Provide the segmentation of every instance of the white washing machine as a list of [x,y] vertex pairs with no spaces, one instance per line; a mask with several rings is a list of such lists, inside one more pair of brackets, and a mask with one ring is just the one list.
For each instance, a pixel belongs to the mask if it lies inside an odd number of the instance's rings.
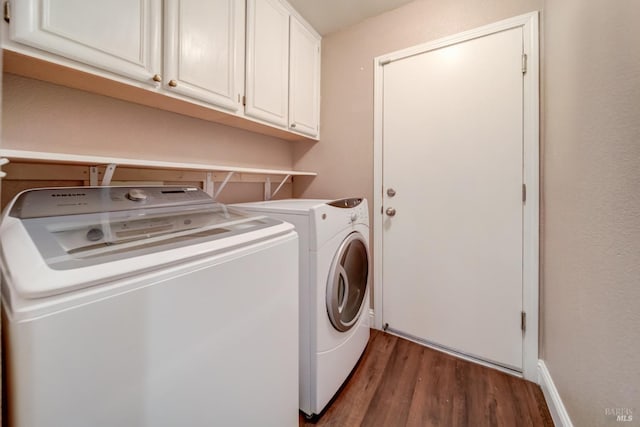
[[97,426],[234,426],[247,425],[298,426],[298,244],[293,225],[262,216],[248,215],[216,203],[199,189],[186,187],[100,188],[37,189],[21,193],[6,209],[0,225],[0,245],[2,264],[2,306],[9,426],[24,427],[55,426],[76,427]]
[[366,199],[354,198],[335,201],[296,199],[249,203],[234,205],[250,212],[263,214],[294,224],[299,235],[300,251],[300,408],[308,417],[321,413],[352,371],[364,350],[369,338],[369,325],[368,314],[370,269],[368,208]]

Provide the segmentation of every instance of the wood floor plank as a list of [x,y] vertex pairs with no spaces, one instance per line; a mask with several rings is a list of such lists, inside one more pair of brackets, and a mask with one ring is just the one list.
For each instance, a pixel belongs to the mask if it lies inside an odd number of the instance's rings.
[[530,413],[528,403],[527,405],[526,381],[522,379],[511,376],[508,377],[509,383],[510,394],[512,398],[511,401],[515,418],[519,425],[529,427],[534,427],[532,420],[532,416],[536,414]]
[[348,381],[327,409],[319,418],[310,421],[300,417],[300,426],[320,426],[353,427],[363,426],[388,427],[403,426],[420,427],[443,426],[451,427],[514,426],[553,427],[553,423],[540,388],[535,384],[505,373],[457,358],[386,333],[372,330],[370,341],[361,360]]
[[494,426],[496,425],[491,418],[491,414],[489,409],[486,404],[486,397],[489,392],[489,377],[493,371],[481,365],[470,363],[461,359],[459,363],[464,363],[468,365],[469,369],[467,375],[467,383],[468,381],[467,392],[470,403],[468,413],[468,425],[473,426]]
[[361,426],[366,427],[387,426],[392,427],[406,425],[417,378],[415,374],[418,369],[422,353],[414,348],[414,344],[404,339],[399,339],[395,347],[395,351],[391,354],[381,381],[369,405]]
[[455,387],[455,358],[446,354],[433,351],[425,348],[419,370],[417,373],[418,379],[414,393],[407,426],[417,427],[432,426],[445,426],[450,425],[452,418]]
[[527,387],[528,395],[527,402],[530,408],[529,412],[533,415],[536,414],[534,425],[549,425],[553,426],[553,421],[541,389],[537,384],[527,381]]
[[331,426],[339,427],[360,425],[366,414],[367,409],[372,398],[377,389],[387,365],[390,356],[395,348],[398,338],[392,335],[372,330],[369,344],[364,354],[350,378],[339,393],[340,404],[331,404],[315,423],[305,420],[303,425],[312,425],[326,427]]
[[485,401],[490,413],[490,417],[492,424],[498,426],[514,424],[517,417],[515,412],[513,403],[511,397],[507,392],[511,390],[510,383],[510,375],[496,371],[494,374],[488,377],[489,390]]
[[470,366],[466,363],[459,363],[463,361],[456,360],[454,366],[454,372],[455,386],[453,398],[452,425],[464,427],[469,426],[469,418],[471,409],[472,409],[470,400],[471,396],[468,392],[469,382],[469,377],[468,373]]

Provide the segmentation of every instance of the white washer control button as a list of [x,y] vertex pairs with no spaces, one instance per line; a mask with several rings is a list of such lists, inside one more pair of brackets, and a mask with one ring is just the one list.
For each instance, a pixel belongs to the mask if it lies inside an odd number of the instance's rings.
[[137,189],[131,189],[127,194],[127,198],[133,201],[142,201],[146,200],[148,196],[147,195],[143,190]]
[[355,222],[358,218],[358,214],[356,212],[352,212],[350,218],[351,222]]

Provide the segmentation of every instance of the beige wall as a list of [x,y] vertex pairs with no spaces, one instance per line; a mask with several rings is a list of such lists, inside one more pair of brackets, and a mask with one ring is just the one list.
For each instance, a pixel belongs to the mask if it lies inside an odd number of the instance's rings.
[[[261,168],[292,169],[292,147],[295,143],[181,115],[9,74],[5,74],[3,79],[2,120],[2,148],[14,149],[111,156],[142,159],[203,163]],[[221,201],[242,201],[262,199],[263,189],[259,184],[238,184],[222,193]],[[291,185],[287,184],[278,196],[291,196]],[[17,187],[29,187],[29,182],[22,182]]]
[[[545,3],[545,119],[543,167],[544,230],[542,340],[544,358],[575,426],[640,425],[640,3],[636,0],[550,0]],[[633,423],[619,423],[604,414],[605,408],[635,408]]]

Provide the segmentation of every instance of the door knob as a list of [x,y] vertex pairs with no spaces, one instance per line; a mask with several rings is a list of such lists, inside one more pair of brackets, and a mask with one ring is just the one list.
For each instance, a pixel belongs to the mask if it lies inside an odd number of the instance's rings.
[[396,211],[395,208],[391,207],[390,207],[386,209],[386,214],[391,217],[395,216],[396,215]]
[[392,188],[389,188],[387,191],[387,195],[390,197],[394,197],[396,195],[396,191]]

